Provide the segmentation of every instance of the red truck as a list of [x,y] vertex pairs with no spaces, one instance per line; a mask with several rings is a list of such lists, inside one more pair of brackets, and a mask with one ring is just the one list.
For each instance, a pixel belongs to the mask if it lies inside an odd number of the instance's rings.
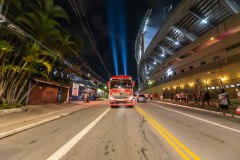
[[113,76],[111,77],[109,83],[108,81],[109,95],[110,103],[111,107],[118,106],[134,106],[135,102],[134,98],[133,97],[133,88],[135,84],[135,82],[133,81],[131,76],[120,75],[118,76]]

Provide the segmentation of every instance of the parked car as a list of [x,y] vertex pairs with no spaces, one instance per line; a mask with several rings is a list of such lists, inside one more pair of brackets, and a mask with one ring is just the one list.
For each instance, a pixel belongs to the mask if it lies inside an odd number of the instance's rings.
[[146,99],[145,95],[141,94],[139,96],[138,94],[137,101],[138,102],[147,102],[147,97]]

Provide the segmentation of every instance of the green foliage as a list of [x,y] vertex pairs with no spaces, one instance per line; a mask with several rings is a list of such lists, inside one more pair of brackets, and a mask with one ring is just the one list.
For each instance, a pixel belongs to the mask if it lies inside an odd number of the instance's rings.
[[9,109],[11,107],[7,104],[5,103],[1,103],[3,104],[0,104],[0,109]]
[[8,42],[4,40],[0,40],[0,51],[3,52],[8,53],[13,51],[13,46],[11,46]]
[[[39,42],[43,43],[53,50],[55,54],[50,53],[49,51],[42,47],[37,43],[23,39],[2,27],[1,30],[0,51],[0,108],[7,108],[21,104],[29,91],[28,86],[30,79],[35,77],[48,80],[53,79],[60,82],[69,82],[69,79],[66,78],[65,73],[68,72],[68,68],[63,64],[56,60],[60,57],[64,57],[68,54],[78,55],[80,53],[81,43],[77,38],[72,36],[68,31],[62,30],[60,24],[57,20],[62,19],[68,21],[70,20],[65,10],[61,7],[54,4],[54,0],[11,0],[10,2],[9,17],[8,18],[19,25],[20,27],[27,28]],[[54,77],[52,73],[53,68],[57,68],[58,72]]]
[[50,62],[46,61],[42,63],[47,69],[47,73],[50,73],[52,70],[52,64]]

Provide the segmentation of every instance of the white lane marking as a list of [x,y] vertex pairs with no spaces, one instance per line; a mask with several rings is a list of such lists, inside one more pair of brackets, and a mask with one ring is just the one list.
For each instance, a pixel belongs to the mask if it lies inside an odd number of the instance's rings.
[[[223,115],[221,114],[223,113],[214,111],[198,108],[196,108],[189,106],[177,104],[173,103],[175,104],[171,103],[158,101],[155,102],[167,104],[175,106],[180,106],[178,107],[186,108],[194,110],[196,110],[205,112],[212,113],[220,115]],[[226,114],[228,113],[224,114],[229,117],[233,117],[232,116],[231,114]],[[240,116],[236,115],[233,116],[236,118],[240,118]]]
[[150,103],[156,106],[164,109],[167,110],[181,114],[186,116],[189,117],[196,119],[200,121],[202,121],[216,126],[226,129],[239,133],[240,133],[240,130],[239,130],[225,126],[211,121],[197,117],[187,114],[182,112],[167,108],[163,107],[159,105],[157,105],[153,103]]
[[66,113],[53,117],[43,120],[33,123],[17,128],[12,130],[0,133],[0,139],[4,138],[11,135],[21,132],[34,127],[39,126],[39,125],[44,124],[51,121],[58,119],[65,116],[69,115],[71,113]]
[[61,158],[78,143],[78,141],[82,139],[98,122],[109,112],[111,108],[108,109],[93,121],[81,131],[76,135],[73,138],[60,148],[47,159],[48,160],[59,160]]

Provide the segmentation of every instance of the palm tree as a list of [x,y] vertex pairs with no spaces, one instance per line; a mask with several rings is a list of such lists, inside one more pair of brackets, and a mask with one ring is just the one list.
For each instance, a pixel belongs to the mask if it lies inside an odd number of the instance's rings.
[[[56,68],[64,75],[67,69],[62,63],[55,63],[57,57],[65,57],[70,53],[74,56],[78,56],[81,46],[79,39],[73,37],[66,31],[62,31],[60,25],[57,21],[57,19],[61,18],[67,21],[70,21],[66,13],[62,7],[55,5],[53,0],[11,0],[7,17],[8,17],[15,21],[22,27],[28,28],[40,42],[46,44],[56,52],[59,56],[54,57],[47,51],[36,44],[32,42],[24,40],[9,32],[3,31],[4,28],[1,29],[2,33],[1,35],[3,39],[0,40],[0,65],[1,63],[0,72],[0,103],[13,104],[20,104],[28,92],[26,89],[29,82],[30,77],[35,76],[39,76],[48,78],[49,72],[50,74],[54,66]],[[0,0],[0,5],[3,4],[2,1]],[[16,11],[13,14],[12,10]]]
[[[46,53],[48,55],[47,51],[42,50],[37,44],[27,45],[27,49],[26,47],[25,50],[24,54],[19,54],[17,55],[13,48],[14,48],[9,42],[2,40],[0,40],[0,60],[1,64],[0,73],[0,102],[8,104],[16,104],[20,103],[23,99],[23,94],[22,94],[28,83],[29,79],[32,75],[41,75],[47,77],[47,74],[51,72],[52,68],[51,63],[43,58],[40,57],[45,57]],[[40,65],[45,67],[46,69],[41,72],[40,72],[36,70]],[[21,59],[21,61],[18,60]]]

